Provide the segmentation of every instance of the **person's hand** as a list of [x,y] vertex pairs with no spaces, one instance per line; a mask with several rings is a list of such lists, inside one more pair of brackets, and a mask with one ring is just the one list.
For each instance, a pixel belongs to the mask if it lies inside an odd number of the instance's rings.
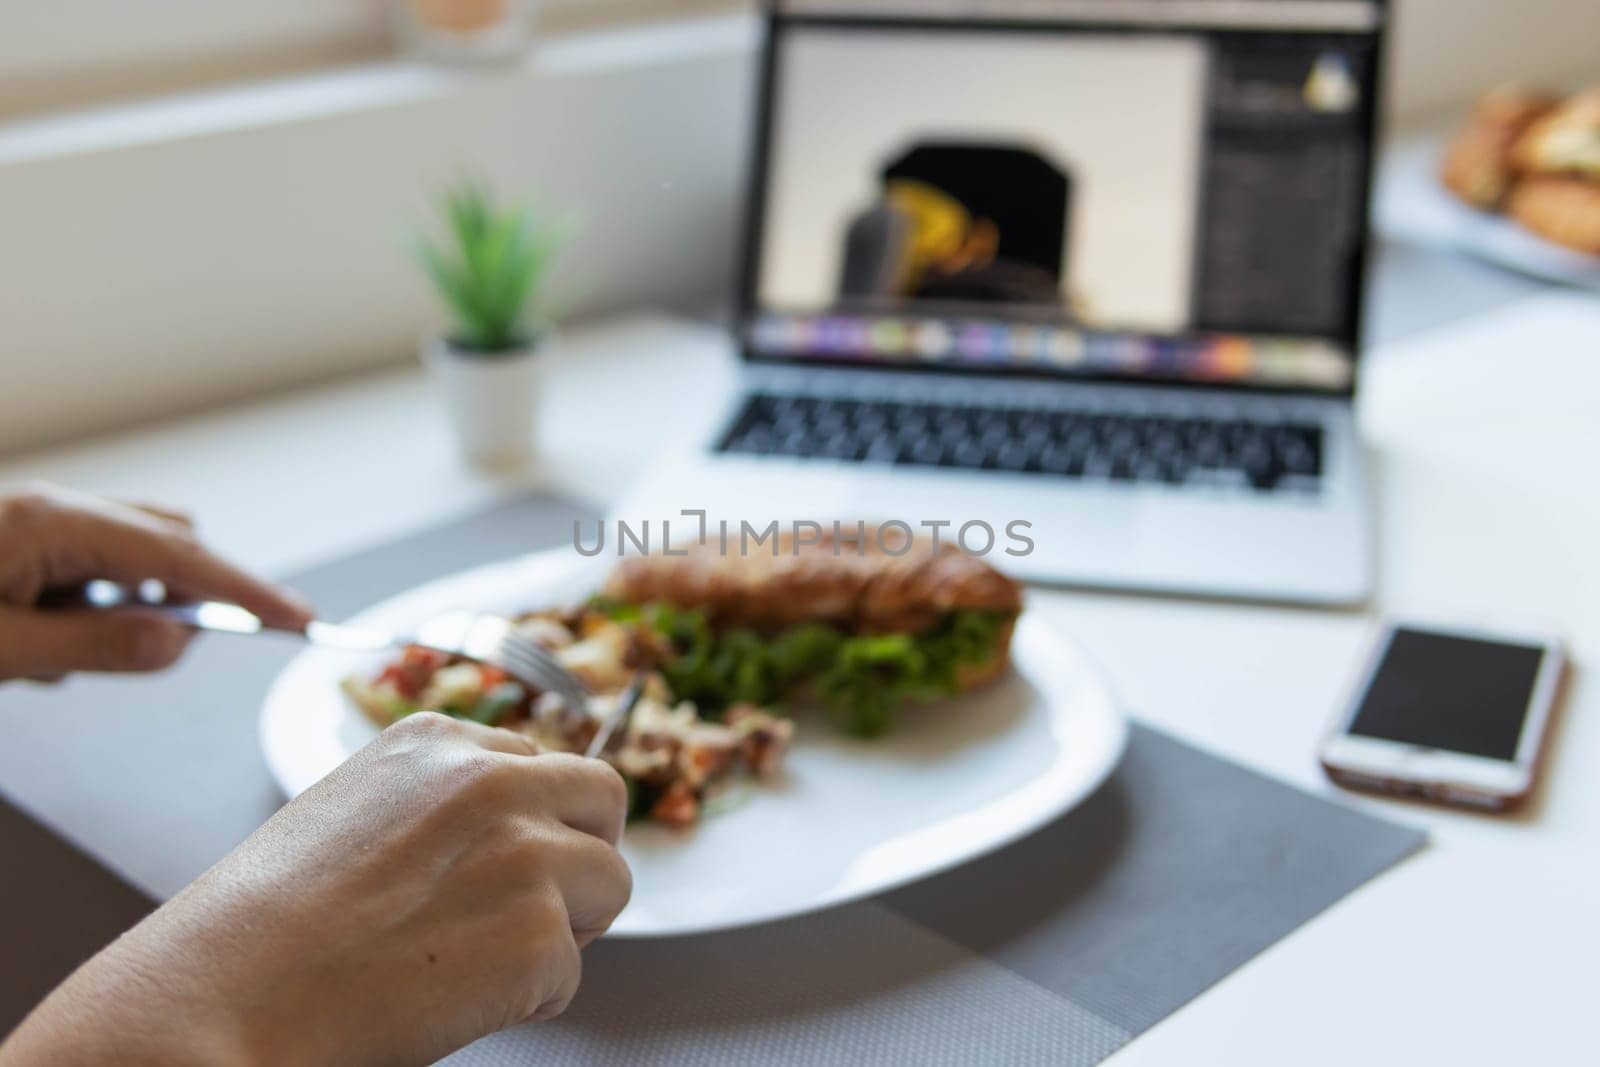
[[77,586],[96,578],[133,584],[152,579],[164,583],[172,595],[189,599],[214,599],[239,604],[272,626],[299,628],[311,620],[311,609],[293,594],[244,573],[205,550],[185,517],[158,509],[120,505],[48,486],[0,498],[0,680],[22,677],[52,679],[73,671],[146,671],[162,669],[178,659],[192,634],[185,626],[133,610],[113,612],[35,610],[41,594],[48,590]]
[[607,929],[630,897],[632,877],[615,847],[625,819],[626,791],[620,776],[599,760],[540,754],[519,734],[425,713],[403,720],[280,812],[223,861],[74,975],[31,1016],[0,1051],[0,1063],[427,1063],[511,1023],[550,1018],[564,1010],[579,985],[581,947]]

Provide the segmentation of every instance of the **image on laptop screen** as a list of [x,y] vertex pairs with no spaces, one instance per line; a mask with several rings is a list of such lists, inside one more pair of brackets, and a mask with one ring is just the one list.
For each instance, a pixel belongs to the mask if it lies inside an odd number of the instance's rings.
[[905,4],[792,2],[775,19],[744,341],[754,357],[965,366],[1347,392],[1353,379],[1372,125],[1376,6],[1328,2],[1329,19],[1281,19],[1274,12],[1319,7],[1315,0],[1171,3],[1181,25],[1150,3],[984,3],[980,17],[904,18]]

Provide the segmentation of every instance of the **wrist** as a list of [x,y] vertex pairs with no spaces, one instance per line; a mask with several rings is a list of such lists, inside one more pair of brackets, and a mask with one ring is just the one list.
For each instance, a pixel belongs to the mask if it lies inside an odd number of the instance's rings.
[[306,1049],[285,1047],[295,1030],[272,1027],[269,998],[228,981],[226,946],[197,935],[169,903],[75,972],[36,1008],[0,1049],[0,1066],[115,1063],[133,1065],[242,1065],[321,1062]]
[[97,957],[50,994],[0,1047],[0,1067],[30,1067],[35,1064],[62,1065],[117,1063],[138,1067],[145,1065],[247,1065],[269,1062],[255,1052],[245,1030],[231,1014],[195,1004],[137,976],[125,974],[115,962]]

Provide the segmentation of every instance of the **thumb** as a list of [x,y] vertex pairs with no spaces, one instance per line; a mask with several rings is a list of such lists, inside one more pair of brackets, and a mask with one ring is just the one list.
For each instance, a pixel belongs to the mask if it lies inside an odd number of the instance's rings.
[[77,671],[155,671],[169,666],[180,657],[193,632],[170,620],[136,612],[38,612],[0,607],[0,678],[45,677]]

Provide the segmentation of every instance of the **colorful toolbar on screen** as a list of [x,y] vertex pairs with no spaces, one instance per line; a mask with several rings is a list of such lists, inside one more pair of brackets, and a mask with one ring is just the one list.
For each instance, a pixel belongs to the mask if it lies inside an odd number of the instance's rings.
[[745,339],[753,354],[764,358],[850,360],[884,363],[971,366],[1218,383],[1332,389],[1349,387],[1353,364],[1349,354],[1325,339],[1221,334],[1170,336],[1135,333],[1088,331],[1072,327],[979,319],[954,320],[907,316],[831,315],[767,313],[754,320]]

